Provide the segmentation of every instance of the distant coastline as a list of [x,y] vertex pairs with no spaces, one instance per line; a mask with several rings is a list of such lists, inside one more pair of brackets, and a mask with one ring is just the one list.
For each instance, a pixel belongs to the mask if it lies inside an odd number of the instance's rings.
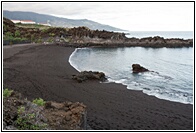
[[188,39],[172,38],[166,39],[163,37],[157,36],[141,38],[132,37],[128,38],[126,34],[127,33],[119,32],[113,32],[102,30],[92,30],[87,27],[68,28],[56,27],[50,27],[42,25],[33,24],[29,25],[23,24],[14,24],[11,20],[4,18],[3,19],[3,34],[4,32],[3,41],[3,45],[14,44],[23,42],[26,43],[33,43],[56,44],[69,47],[124,47],[151,47],[156,48],[165,47],[169,48],[186,47],[193,47],[193,39]]
[[185,39],[185,40],[188,39],[193,39],[193,31],[129,31],[125,32],[127,31],[124,32],[128,34],[126,34],[126,37],[130,38],[132,37],[139,38],[141,38],[139,39],[149,37],[158,36],[162,37],[166,39],[176,38]]

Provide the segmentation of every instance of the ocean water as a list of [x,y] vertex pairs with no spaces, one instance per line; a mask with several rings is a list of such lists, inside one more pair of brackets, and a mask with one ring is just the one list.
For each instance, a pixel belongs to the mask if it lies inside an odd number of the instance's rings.
[[152,37],[154,36],[158,36],[166,38],[174,38],[189,39],[193,39],[193,32],[191,31],[132,31],[128,32],[124,32],[129,34],[126,35],[126,37],[131,38],[131,37],[142,38],[152,36]]
[[[127,89],[136,90],[140,90],[144,93],[158,97],[158,98],[188,104],[186,103],[193,104],[193,48],[153,48],[131,47],[127,47],[123,48],[79,48],[74,51],[70,57],[69,61],[72,66],[79,71],[89,70],[96,71],[101,71],[105,73],[110,83],[111,82],[120,83],[127,86]],[[132,64],[137,63],[154,72],[148,72],[136,74],[132,73]]]

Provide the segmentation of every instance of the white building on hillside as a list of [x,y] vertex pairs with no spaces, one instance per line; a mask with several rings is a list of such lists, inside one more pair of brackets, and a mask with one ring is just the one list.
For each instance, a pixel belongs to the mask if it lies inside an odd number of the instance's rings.
[[19,20],[10,20],[14,23],[21,23],[21,21]]
[[41,25],[48,26],[52,26],[50,24],[46,23],[38,23]]
[[47,26],[51,26],[50,21],[48,19],[47,23],[38,23],[38,24]]
[[25,24],[35,24],[37,23],[31,20],[10,20],[14,23],[18,23]]
[[21,20],[21,23],[24,24],[35,24],[37,23],[31,20]]

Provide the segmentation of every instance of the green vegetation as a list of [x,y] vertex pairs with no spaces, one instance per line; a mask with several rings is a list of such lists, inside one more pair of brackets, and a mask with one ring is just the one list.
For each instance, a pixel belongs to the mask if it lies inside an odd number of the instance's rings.
[[46,41],[51,43],[52,42],[53,42],[54,39],[51,37]]
[[15,32],[15,37],[20,37],[20,32],[21,31],[17,30]]
[[39,106],[44,106],[45,105],[45,101],[41,98],[35,98],[37,99],[33,100],[33,103],[37,104]]
[[51,37],[54,37],[56,35],[53,33],[49,33],[50,38]]
[[[41,34],[42,31],[46,31],[51,27],[38,24],[23,24],[19,23],[17,24],[13,24],[9,19],[5,19],[4,17],[3,30],[3,44],[5,45],[9,45],[23,43],[27,43],[32,42],[41,43],[43,42],[42,37],[46,34]],[[51,34],[51,36],[54,36],[54,34]]]
[[[3,117],[3,119],[5,122],[11,124],[8,122],[12,121],[14,122],[11,122],[13,126],[17,128],[19,130],[47,130],[45,129],[49,127],[48,126],[41,112],[43,110],[43,106],[45,103],[42,98],[36,99],[35,98],[34,103],[38,104],[36,105],[26,99],[22,100],[23,99],[18,99],[16,93],[15,94],[11,96],[13,90],[10,90],[6,88],[6,89],[3,90],[3,98],[7,98],[9,99],[4,101],[3,106],[5,107],[3,108],[4,114],[6,111],[5,120]],[[13,101],[17,103],[22,103],[22,105],[20,106],[13,104]],[[8,105],[9,106],[4,106],[6,105]],[[6,101],[6,104],[5,102]],[[40,106],[37,106],[38,105]]]
[[47,33],[47,32],[49,28],[44,28],[40,31],[43,33]]
[[7,31],[9,27],[8,25],[4,24],[3,25],[3,31]]
[[13,90],[8,90],[7,87],[4,91],[3,89],[3,98],[4,98],[8,97],[12,94]]
[[13,37],[13,33],[9,32],[6,32],[5,35],[5,37]]
[[25,111],[25,107],[24,106],[20,106],[22,107],[18,108],[18,114],[20,114],[24,112]]
[[35,42],[35,35],[33,35],[35,34],[31,35],[31,42]]
[[39,39],[35,40],[35,43],[42,43],[43,42],[40,36]]
[[22,106],[18,108],[18,116],[16,121],[17,127],[19,130],[41,130],[47,127],[47,124],[43,123],[45,124],[33,124],[36,123],[36,114],[34,113],[29,113],[25,112],[25,108],[26,107]]
[[18,43],[25,41],[29,40],[28,39],[23,37],[20,37],[20,31],[16,30],[14,34],[10,32],[6,32],[3,36],[3,40],[9,41],[9,44]]
[[[4,45],[8,45],[24,43],[42,43],[45,41],[52,43],[55,41],[55,37],[60,35],[63,34],[69,30],[69,28],[56,27],[52,27],[38,24],[25,24],[17,23],[19,24],[14,24],[9,20],[4,18],[3,31],[3,43]],[[62,39],[59,41],[64,42],[69,42],[69,40]]]

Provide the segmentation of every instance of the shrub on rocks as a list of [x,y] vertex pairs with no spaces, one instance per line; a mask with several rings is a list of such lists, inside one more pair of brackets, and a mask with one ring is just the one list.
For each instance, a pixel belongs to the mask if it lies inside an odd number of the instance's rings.
[[29,101],[25,98],[19,93],[15,91],[14,91],[8,96],[10,97],[5,97],[3,100],[3,129],[6,130],[83,130],[87,129],[87,115],[86,106],[83,104],[78,102],[74,103],[67,101],[60,103],[59,103],[52,101],[44,101],[43,99],[39,98],[40,99],[35,99],[34,102]]

